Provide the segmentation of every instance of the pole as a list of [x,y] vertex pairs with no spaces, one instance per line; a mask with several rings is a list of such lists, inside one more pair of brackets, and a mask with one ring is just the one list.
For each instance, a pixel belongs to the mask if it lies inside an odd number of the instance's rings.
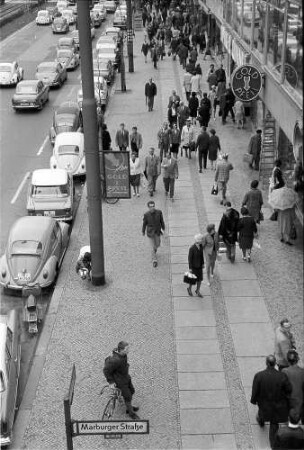
[[119,53],[120,57],[119,64],[119,69],[121,77],[121,91],[124,92],[126,91],[126,81],[125,72],[124,53],[124,45],[123,36],[120,36],[119,39]]
[[79,41],[81,60],[81,69],[83,96],[83,117],[87,182],[87,192],[90,242],[92,259],[92,283],[95,285],[105,285],[104,257],[103,228],[102,215],[101,188],[101,179],[99,158],[97,118],[96,104],[94,90],[92,54],[90,19],[89,2],[81,0],[77,0],[78,21],[79,35]]
[[127,6],[127,40],[128,56],[129,68],[129,72],[132,73],[134,72],[133,48],[133,36],[132,17],[132,13],[131,0],[126,0]]
[[67,445],[67,450],[73,450],[72,428],[71,418],[70,407],[70,402],[68,397],[67,396],[64,400],[64,404],[65,424],[66,433]]

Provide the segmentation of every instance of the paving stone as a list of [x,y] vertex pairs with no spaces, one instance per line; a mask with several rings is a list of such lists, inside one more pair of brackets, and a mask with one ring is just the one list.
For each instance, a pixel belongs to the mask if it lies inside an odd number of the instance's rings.
[[246,398],[248,410],[250,422],[253,425],[257,425],[256,416],[257,415],[258,409],[257,405],[254,405],[250,403],[252,388],[250,387],[244,387]]
[[174,217],[170,217],[170,222],[169,220],[170,227],[183,228],[191,227],[193,226],[197,226],[198,228],[198,222],[197,217],[195,221],[192,217],[191,219],[187,218]]
[[191,236],[193,240],[194,235],[198,233],[197,226],[193,226],[195,227],[182,228],[170,227],[169,234],[170,238],[172,236],[180,237],[181,236]]
[[200,299],[202,298],[185,296],[186,297],[179,297],[173,298],[174,305],[174,309],[177,310],[183,311],[198,310],[204,311],[205,310],[212,310],[213,307],[211,299],[211,296],[204,296],[203,301]]
[[203,311],[175,311],[175,322],[177,327],[188,326],[215,326],[215,322],[214,315],[213,311],[209,310]]
[[[172,290],[173,296],[180,297],[180,296],[184,297],[187,292],[187,285],[183,283],[179,283],[181,284],[174,285],[172,286]],[[200,291],[204,297],[205,295],[209,296],[210,294],[210,286],[209,288],[206,284],[202,283]],[[204,298],[201,298],[201,301],[204,301]],[[194,289],[193,292],[194,294]]]
[[210,359],[210,355],[177,355],[177,368],[178,372],[212,372],[216,371],[220,372],[223,371],[223,367],[222,362],[220,355],[216,354],[211,357]]
[[251,429],[253,434],[254,440],[256,444],[256,448],[259,450],[270,450],[269,437],[269,425],[265,425],[264,428],[260,428],[258,424],[254,425],[251,425]]
[[[224,265],[219,271],[220,279],[223,280],[256,280],[257,276],[255,271],[253,265],[246,263],[248,264],[236,264]],[[226,257],[226,255],[223,256]]]
[[171,263],[179,263],[186,258],[187,258],[188,254],[185,249],[184,253],[183,251],[182,253],[180,248],[179,247],[177,252],[173,254],[171,252],[170,257]]
[[245,387],[252,387],[252,384],[255,373],[265,369],[266,368],[265,361],[265,357],[238,357],[237,359],[244,388]]
[[230,326],[236,353],[237,356],[252,356],[256,357],[261,356],[266,356],[273,351],[274,339],[274,334],[270,324],[268,323],[240,323],[236,324],[231,324]]
[[201,435],[182,435],[182,445],[184,450],[237,450],[234,434],[216,434],[214,435],[205,434]]
[[178,382],[179,390],[181,391],[214,390],[225,390],[226,388],[225,376],[224,372],[218,371],[212,372],[178,372]]
[[189,326],[185,327],[177,327],[175,328],[176,334],[176,339],[179,340],[188,340],[186,339],[192,340],[209,339],[211,340],[216,338],[217,336],[216,331],[216,327],[209,326],[203,327],[205,326],[191,327],[193,326]]
[[171,265],[171,273],[174,274],[178,274],[182,279],[185,272],[186,270],[187,272],[187,263],[175,263]]
[[262,293],[259,284],[257,280],[227,280],[222,282],[222,288],[225,298],[226,296],[231,297],[253,297],[255,296],[262,297]]
[[265,305],[264,298],[258,297],[247,297],[243,298],[239,297],[225,297],[225,301],[230,323],[242,323],[246,322],[253,323],[257,322],[262,323],[269,323],[270,321],[267,309]]
[[220,348],[219,350],[218,340],[193,341],[187,340],[185,341],[177,341],[176,345],[177,349],[177,354],[194,355],[207,354],[211,355],[217,353],[215,354],[220,354]]
[[179,393],[180,405],[181,409],[186,409],[223,408],[229,408],[229,402],[226,390],[206,390],[202,391],[199,390],[195,391],[180,391]]
[[182,434],[216,434],[219,430],[222,433],[234,433],[232,422],[230,410],[229,408],[213,409],[190,409],[186,410],[182,409],[180,413],[181,430]]
[[187,245],[189,250],[190,245],[194,244],[193,243],[193,238],[191,239],[192,238],[185,236],[187,237],[170,237],[170,245],[175,246],[177,246],[182,247]]
[[176,256],[183,255],[183,259],[187,261],[189,249],[189,247],[190,246],[186,245],[182,247],[172,246],[171,247],[171,255]]

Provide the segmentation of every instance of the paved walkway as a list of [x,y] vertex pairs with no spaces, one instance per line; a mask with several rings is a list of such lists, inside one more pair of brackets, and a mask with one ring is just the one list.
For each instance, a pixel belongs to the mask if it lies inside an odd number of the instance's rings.
[[[273,351],[273,329],[282,315],[288,315],[294,323],[297,342],[303,343],[302,285],[302,257],[301,248],[286,248],[279,243],[273,223],[265,220],[261,230],[262,251],[253,251],[253,264],[242,262],[239,251],[234,266],[224,259],[216,264],[216,276],[210,288],[204,283],[202,290],[204,298],[189,298],[181,277],[187,268],[187,254],[195,233],[204,231],[208,222],[218,224],[223,211],[218,198],[210,195],[214,172],[207,170],[202,175],[198,173],[196,160],[180,159],[180,177],[176,183],[176,199],[173,204],[165,198],[160,178],[155,198],[156,206],[163,210],[168,231],[163,240],[157,269],[152,268],[146,238],[140,238],[142,214],[146,210],[147,192],[142,191],[141,198],[122,201],[113,206],[103,205],[107,286],[100,288],[83,283],[75,274],[74,267],[80,246],[88,243],[88,224],[86,212],[86,196],[84,192],[69,247],[45,324],[16,424],[16,440],[14,449],[66,449],[62,401],[68,385],[72,363],[76,363],[77,375],[72,415],[74,419],[99,419],[103,408],[98,394],[104,358],[119,340],[126,339],[131,343],[130,366],[137,392],[135,399],[141,405],[140,416],[150,421],[150,436],[124,436],[122,440],[106,441],[98,436],[74,438],[74,449],[126,448],[149,449],[268,449],[267,428],[261,432],[255,422],[255,408],[248,402],[254,372],[264,368],[264,357]],[[111,101],[107,122],[112,138],[120,122],[124,121],[129,131],[135,123],[144,140],[143,157],[151,145],[157,147],[156,132],[166,116],[168,98],[173,88],[181,93],[182,70],[179,63],[167,58],[159,64],[161,70],[155,70],[150,62],[145,65],[140,52],[143,34],[138,32],[134,43],[135,73],[127,76],[127,93],[116,92]],[[215,125],[225,150],[229,152],[235,168],[229,187],[228,195],[239,209],[241,198],[254,175],[242,163],[241,157],[250,135],[249,130],[236,130],[230,122],[223,128],[217,121]],[[154,112],[145,112],[144,84],[151,75],[159,88]],[[204,74],[210,62],[201,61]],[[265,207],[265,218],[270,214]],[[121,410],[119,418],[125,417]],[[291,270],[295,278],[289,276]]]

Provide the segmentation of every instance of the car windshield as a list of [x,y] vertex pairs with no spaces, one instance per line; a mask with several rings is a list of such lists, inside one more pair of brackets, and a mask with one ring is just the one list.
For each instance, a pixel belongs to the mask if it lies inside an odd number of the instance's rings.
[[57,53],[57,57],[60,58],[69,58],[71,56],[71,52],[67,50],[59,50]]
[[31,195],[34,197],[45,197],[49,198],[58,197],[67,197],[69,193],[69,187],[68,185],[46,186],[41,186],[33,185]]
[[28,240],[19,240],[14,242],[13,243],[11,249],[11,254],[14,255],[34,255],[38,256],[42,253],[42,249],[43,247],[41,242],[40,241]]
[[11,72],[11,66],[9,65],[0,65],[0,72]]
[[58,17],[54,19],[54,23],[57,24],[61,24],[63,20],[62,17]]
[[56,71],[56,66],[52,65],[53,66],[47,65],[39,65],[37,70],[39,74],[40,73],[43,73],[48,72],[55,73]]
[[74,122],[74,115],[68,114],[59,114],[61,115],[57,115],[56,120],[56,124],[57,126],[61,126],[65,125],[72,126]]
[[98,51],[98,53],[107,54],[115,53],[113,48],[106,47],[102,47],[100,48],[99,46]]
[[62,155],[65,154],[79,154],[79,147],[76,145],[61,145],[63,146],[59,146],[58,150],[58,154]]
[[36,85],[37,84],[32,84],[22,85],[18,84],[16,89],[16,93],[19,94],[33,94],[37,92]]

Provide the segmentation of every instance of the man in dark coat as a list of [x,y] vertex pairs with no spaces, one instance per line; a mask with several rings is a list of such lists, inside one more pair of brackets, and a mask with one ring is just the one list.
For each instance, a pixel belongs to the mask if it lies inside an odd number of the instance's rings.
[[226,82],[226,73],[224,69],[222,63],[219,68],[219,69],[216,70],[215,73],[217,77],[217,83],[222,82]]
[[280,427],[275,436],[274,445],[272,448],[276,450],[279,449],[284,449],[288,450],[293,449],[304,449],[304,429],[300,425],[301,421],[299,415],[292,409],[289,414],[289,420],[288,425],[284,425]]
[[159,248],[161,241],[161,235],[165,229],[165,225],[162,212],[163,211],[155,209],[155,202],[150,200],[147,204],[149,210],[144,215],[143,220],[142,233],[144,237],[146,230],[147,232],[147,236],[151,245],[152,253],[152,259],[153,267],[157,267],[158,263],[157,258],[157,249]]
[[148,111],[152,111],[153,110],[154,102],[154,98],[157,94],[157,88],[155,83],[154,83],[152,77],[151,79],[150,77],[149,82],[146,83],[145,87],[145,91],[146,103],[148,106]]
[[287,360],[290,366],[282,369],[282,372],[286,374],[291,384],[292,388],[292,392],[290,396],[290,405],[293,410],[299,415],[302,420],[303,425],[304,423],[304,369],[298,366],[299,357],[297,351],[293,349],[287,352]]
[[238,211],[232,208],[230,200],[225,203],[226,210],[222,217],[219,227],[218,231],[218,235],[222,238],[224,243],[226,244],[227,250],[226,254],[228,259],[234,264],[235,258],[235,250],[236,246],[238,225],[239,219],[239,215]]
[[207,159],[210,141],[210,137],[206,130],[206,129],[205,125],[204,127],[203,125],[201,133],[198,135],[196,143],[196,149],[198,149],[199,170],[200,173],[202,173],[202,160],[204,157],[204,169],[206,169],[207,165]]
[[120,124],[120,129],[116,131],[115,142],[117,147],[119,147],[120,151],[125,151],[129,146],[129,132],[126,128],[125,130],[125,124],[123,123]]
[[203,93],[203,97],[201,101],[200,107],[198,111],[199,117],[200,122],[201,126],[208,127],[209,121],[210,121],[211,109],[211,103],[207,96],[207,93]]
[[262,131],[261,129],[257,129],[255,135],[250,138],[249,146],[248,149],[248,153],[253,155],[253,159],[251,165],[249,166],[254,168],[254,170],[259,170],[260,156],[261,151],[262,147]]
[[134,395],[135,391],[131,378],[129,374],[129,366],[127,358],[127,355],[129,351],[129,345],[126,341],[121,341],[118,345],[113,351],[113,355],[106,358],[104,367],[103,372],[107,381],[111,387],[115,387],[115,386],[121,390],[127,409],[127,414],[133,419],[140,419],[135,412],[140,408],[132,406],[132,396]]
[[[202,234],[198,234],[193,237],[195,242],[189,249],[188,257],[189,271],[196,276],[196,280],[197,286],[195,292],[199,298],[204,296],[200,293],[200,288],[203,277],[204,258],[204,254],[202,244],[203,237]],[[189,296],[193,296],[192,291],[192,285],[189,284],[189,286],[187,289]]]
[[178,54],[180,61],[180,63],[183,67],[184,70],[186,67],[186,63],[188,55],[188,49],[184,44],[183,42],[179,45],[178,50]]
[[275,369],[276,359],[272,354],[266,357],[266,369],[255,374],[252,387],[251,403],[255,405],[257,404],[259,408],[257,419],[260,426],[263,427],[265,422],[270,422],[269,437],[271,448],[273,448],[275,435],[278,429],[280,422],[287,422],[289,411],[289,395],[291,394],[292,388],[286,374],[280,372]]
[[233,109],[233,108],[235,101],[235,96],[233,92],[230,83],[229,86],[226,92],[226,100],[224,109],[223,114],[222,121],[225,125],[226,121],[226,119],[228,115],[229,111],[230,113],[234,124],[235,122],[235,115]]

